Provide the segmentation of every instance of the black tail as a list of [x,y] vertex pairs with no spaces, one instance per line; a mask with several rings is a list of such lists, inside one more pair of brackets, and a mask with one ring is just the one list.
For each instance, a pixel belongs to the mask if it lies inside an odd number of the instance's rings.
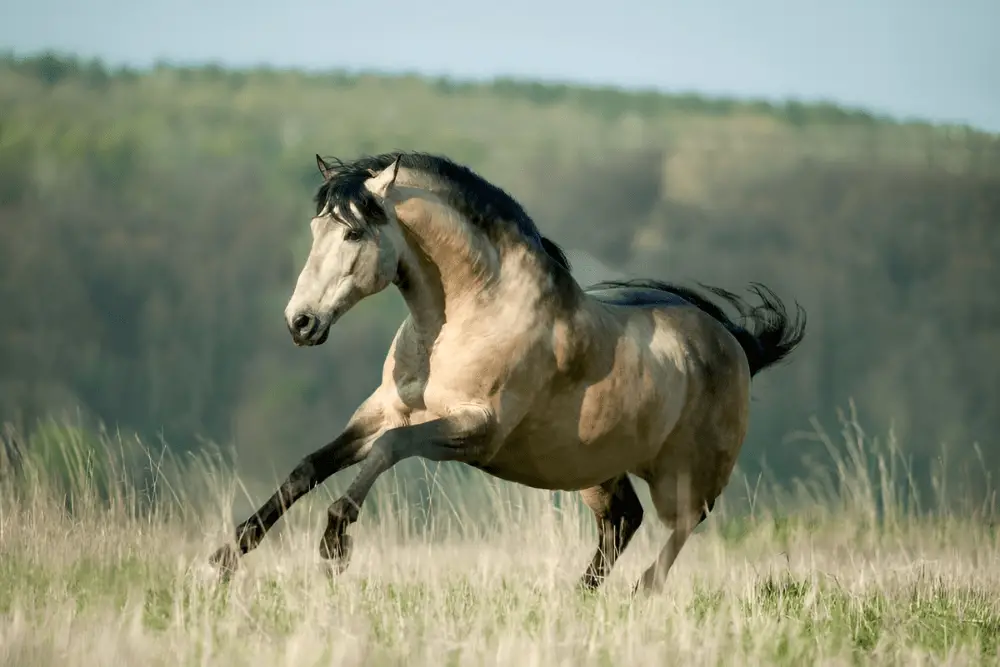
[[751,283],[750,288],[760,300],[760,305],[751,306],[747,301],[724,289],[705,285],[701,286],[727,302],[740,313],[740,322],[734,323],[715,306],[720,315],[709,312],[722,322],[735,336],[740,343],[748,359],[751,376],[783,360],[801,343],[804,338],[807,318],[805,310],[796,302],[794,319],[790,317],[783,303],[772,290],[759,283]]
[[603,281],[602,286],[633,287],[663,291],[679,296],[705,312],[724,325],[737,339],[746,355],[752,377],[762,370],[779,362],[789,355],[804,339],[806,324],[806,312],[797,302],[794,320],[790,317],[785,306],[772,290],[759,283],[751,283],[750,288],[760,300],[760,305],[752,305],[738,295],[721,288],[700,284],[703,289],[722,299],[738,311],[740,316],[738,322],[728,317],[721,307],[692,288],[649,279],[617,281]]

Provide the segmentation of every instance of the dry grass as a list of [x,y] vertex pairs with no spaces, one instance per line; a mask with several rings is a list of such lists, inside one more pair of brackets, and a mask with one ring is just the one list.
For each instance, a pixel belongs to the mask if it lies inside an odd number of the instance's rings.
[[[316,555],[323,511],[333,492],[314,494],[289,514],[285,527],[269,536],[227,588],[217,584],[205,558],[229,529],[235,485],[206,461],[157,469],[158,500],[144,509],[142,485],[123,479],[118,466],[88,467],[88,455],[74,454],[79,473],[60,485],[29,460],[0,490],[0,665],[60,665],[529,665],[938,664],[994,664],[1000,641],[1000,545],[991,524],[970,514],[935,512],[920,517],[903,509],[885,476],[897,454],[888,446],[877,452],[857,432],[847,431],[847,441],[837,445],[837,478],[824,494],[803,489],[746,518],[715,516],[688,543],[660,596],[630,600],[631,585],[665,539],[666,531],[649,519],[602,592],[588,595],[573,588],[595,545],[591,519],[573,495],[538,492],[477,477],[474,484],[438,480],[428,518],[413,521],[390,478],[376,486],[380,495],[353,529],[356,547],[349,571],[330,579]],[[116,459],[125,447],[116,443],[93,461]],[[67,430],[65,449],[78,451],[83,445]],[[97,498],[102,479],[110,480],[110,500]],[[69,487],[71,502],[59,494]]]

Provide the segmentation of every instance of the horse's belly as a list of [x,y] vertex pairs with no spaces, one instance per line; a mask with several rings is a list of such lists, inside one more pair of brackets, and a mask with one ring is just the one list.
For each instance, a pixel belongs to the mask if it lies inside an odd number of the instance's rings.
[[480,468],[499,478],[537,488],[569,490],[577,490],[593,486],[628,471],[637,469],[655,457],[662,445],[662,438],[657,442],[637,434],[637,429],[622,422],[600,434],[590,433],[588,438],[581,438],[579,426],[560,425],[552,421],[526,420],[507,439],[493,458]]

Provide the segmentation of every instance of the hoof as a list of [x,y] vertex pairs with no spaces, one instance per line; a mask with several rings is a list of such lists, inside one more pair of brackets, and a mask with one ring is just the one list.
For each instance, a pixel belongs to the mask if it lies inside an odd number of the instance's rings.
[[237,571],[239,560],[239,555],[236,549],[231,545],[227,544],[215,551],[209,558],[210,563],[218,569],[220,577],[225,581]]
[[321,558],[328,561],[331,574],[341,574],[348,566],[353,546],[351,536],[343,532],[339,532],[334,535],[325,535],[320,544],[319,549]]

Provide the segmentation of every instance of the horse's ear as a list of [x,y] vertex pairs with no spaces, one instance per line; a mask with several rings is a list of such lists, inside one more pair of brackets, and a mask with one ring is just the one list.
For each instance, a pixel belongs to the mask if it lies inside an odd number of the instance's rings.
[[398,155],[393,163],[384,169],[365,181],[365,187],[371,192],[377,196],[384,199],[386,196],[390,187],[394,184],[398,174],[400,159]]
[[316,154],[316,158],[317,166],[325,181],[332,179],[336,175],[336,171],[333,166],[324,161],[322,157],[318,154]]

